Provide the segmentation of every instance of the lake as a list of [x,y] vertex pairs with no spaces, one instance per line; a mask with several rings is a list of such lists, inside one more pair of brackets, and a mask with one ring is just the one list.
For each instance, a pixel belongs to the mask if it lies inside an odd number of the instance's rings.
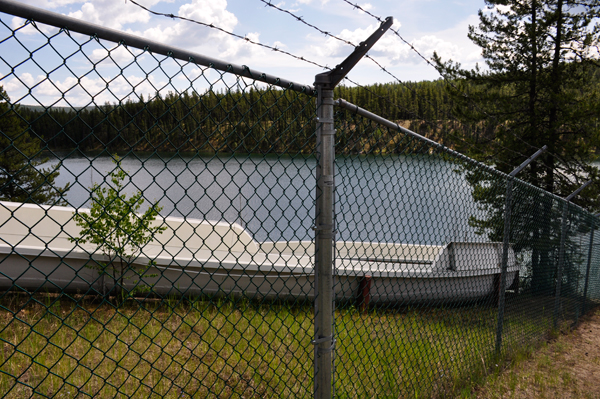
[[[248,229],[257,241],[308,240],[313,239],[316,158],[310,156],[258,155],[134,154],[130,153],[122,158],[123,167],[131,177],[126,186],[126,192],[142,191],[147,202],[158,202],[163,208],[160,215],[238,222]],[[425,244],[441,244],[455,240],[485,241],[485,237],[477,236],[468,224],[468,216],[479,214],[471,197],[471,189],[461,173],[454,172],[457,166],[433,155],[381,156],[350,156],[336,158],[336,217],[338,240],[403,242]],[[73,155],[58,153],[49,159],[49,164],[62,163],[56,183],[61,186],[69,182],[72,186],[65,196],[72,207],[90,207],[90,186],[103,183],[114,166],[111,156]]]

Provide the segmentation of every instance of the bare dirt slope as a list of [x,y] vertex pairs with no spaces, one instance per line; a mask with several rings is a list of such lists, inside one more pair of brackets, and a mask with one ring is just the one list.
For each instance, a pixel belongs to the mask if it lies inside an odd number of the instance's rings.
[[498,376],[489,378],[485,385],[474,392],[472,397],[485,399],[490,398],[589,398],[600,399],[600,307],[585,317],[577,329],[567,334],[559,336],[556,340],[546,345],[538,351],[529,359],[518,363],[513,367],[502,372]]

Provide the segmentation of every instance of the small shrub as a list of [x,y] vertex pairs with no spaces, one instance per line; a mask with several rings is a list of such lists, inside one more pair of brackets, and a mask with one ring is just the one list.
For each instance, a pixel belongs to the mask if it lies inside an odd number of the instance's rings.
[[[155,235],[164,231],[167,227],[151,225],[162,208],[156,203],[152,204],[144,213],[137,213],[144,202],[143,195],[139,190],[129,198],[124,192],[124,182],[128,175],[122,168],[120,159],[116,157],[114,161],[117,167],[110,173],[111,186],[94,184],[91,188],[92,201],[90,213],[74,213],[74,220],[81,229],[79,236],[70,240],[79,244],[91,243],[97,246],[97,250],[108,258],[109,262],[95,262],[87,266],[97,270],[101,274],[113,279],[118,297],[122,300],[131,295],[152,289],[147,284],[143,283],[142,278],[156,276],[145,273],[156,263],[151,260],[145,265],[135,265],[134,261],[142,252],[143,247],[151,241]],[[131,280],[135,288],[129,291],[124,289],[124,280]]]

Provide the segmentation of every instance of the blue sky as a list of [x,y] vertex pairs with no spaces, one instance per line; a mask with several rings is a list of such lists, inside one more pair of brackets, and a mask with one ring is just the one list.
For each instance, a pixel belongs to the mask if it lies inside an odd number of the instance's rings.
[[[182,21],[152,15],[126,0],[22,0],[22,2],[112,28],[126,31],[177,47],[185,48],[212,57],[234,63],[247,65],[255,69],[301,83],[313,84],[315,74],[322,72],[318,67],[281,54],[269,51],[208,28]],[[352,51],[351,47],[325,36],[295,20],[290,16],[267,6],[259,0],[137,0],[142,4],[156,11],[175,14],[219,26],[227,30],[265,44],[277,47],[327,66],[333,67],[340,62]],[[393,16],[395,20],[394,28],[428,58],[436,51],[445,59],[454,59],[469,68],[482,61],[479,49],[467,39],[468,25],[478,23],[477,11],[485,6],[483,0],[445,1],[433,0],[352,0],[372,13],[382,17]],[[274,4],[304,18],[308,22],[355,44],[363,40],[379,25],[376,20],[341,0],[272,0]],[[401,80],[408,81],[439,79],[437,72],[422,60],[393,34],[388,32],[369,54]],[[4,85],[12,99],[19,99],[23,103],[33,103],[24,94],[24,86],[36,81],[50,66],[41,70],[32,63],[26,63],[11,73],[4,64],[0,66],[0,85]],[[394,81],[370,60],[363,59],[348,77],[361,84]],[[23,20],[0,13],[1,21],[13,28],[21,25]],[[5,42],[0,50],[4,54],[10,53],[15,43]],[[73,96],[72,105],[84,105],[87,100]],[[44,98],[41,91],[36,102],[54,101],[50,97]],[[88,75],[90,82],[100,76]],[[130,75],[134,82],[137,78],[133,70]],[[5,28],[0,34],[4,38],[8,34]],[[57,81],[66,82],[66,76],[59,77]],[[166,86],[157,85],[160,90],[169,90]],[[119,99],[118,95],[114,98],[106,97],[106,101]]]

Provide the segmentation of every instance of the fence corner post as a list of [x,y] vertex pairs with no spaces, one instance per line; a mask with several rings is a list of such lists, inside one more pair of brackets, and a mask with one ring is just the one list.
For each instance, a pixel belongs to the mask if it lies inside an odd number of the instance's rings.
[[325,88],[321,85],[317,85],[317,138],[316,155],[317,159],[316,178],[315,241],[315,316],[314,335],[314,397],[320,399],[330,399],[332,395],[333,367],[332,367],[334,343],[333,330],[333,257],[334,235],[333,200],[335,187],[334,182],[334,154],[335,134],[333,116],[333,89]]
[[317,166],[316,171],[315,238],[315,291],[314,362],[314,397],[318,399],[329,399],[333,397],[333,352],[335,345],[333,318],[334,305],[333,284],[334,251],[335,247],[334,208],[335,183],[334,182],[335,142],[333,90],[347,74],[393,24],[393,17],[388,17],[377,29],[340,64],[330,71],[315,75],[315,87],[317,91],[317,107],[316,148]]

